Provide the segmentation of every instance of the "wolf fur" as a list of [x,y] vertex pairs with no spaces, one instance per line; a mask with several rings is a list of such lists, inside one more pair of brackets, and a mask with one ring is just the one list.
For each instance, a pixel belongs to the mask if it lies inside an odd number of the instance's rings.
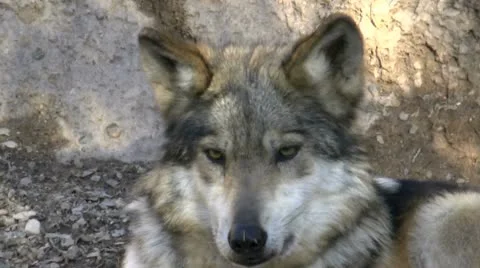
[[[123,264],[125,268],[176,267],[222,268],[227,267],[316,267],[480,267],[480,197],[476,189],[436,182],[374,178],[365,155],[350,128],[363,93],[363,38],[355,22],[348,15],[336,14],[329,17],[316,31],[290,46],[283,47],[267,45],[213,48],[176,39],[150,29],[143,30],[139,38],[142,65],[151,84],[162,115],[166,123],[164,154],[158,166],[138,181],[135,191],[135,200],[127,206],[131,217],[131,239],[127,246]],[[233,230],[242,230],[244,239],[238,234]]]

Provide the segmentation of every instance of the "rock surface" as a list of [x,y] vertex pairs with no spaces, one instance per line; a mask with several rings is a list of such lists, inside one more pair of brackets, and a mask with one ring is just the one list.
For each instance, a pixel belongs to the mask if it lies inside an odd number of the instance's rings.
[[[161,141],[162,123],[155,109],[151,92],[139,65],[136,38],[139,30],[146,25],[154,25],[167,31],[179,33],[184,36],[218,45],[229,43],[288,42],[313,30],[320,20],[335,11],[342,11],[354,16],[364,33],[370,83],[378,86],[380,95],[370,100],[381,104],[381,97],[392,93],[408,98],[428,94],[447,99],[454,103],[467,99],[479,102],[480,68],[480,2],[473,0],[450,1],[408,0],[385,1],[379,0],[334,0],[330,1],[316,0],[246,1],[242,0],[182,0],[178,1],[130,0],[41,1],[21,0],[5,0],[0,5],[0,72],[0,127],[17,131],[30,150],[47,150],[56,155],[58,160],[67,161],[78,158],[113,158],[128,161],[156,159]],[[361,124],[364,131],[368,130],[378,117],[367,115]]]

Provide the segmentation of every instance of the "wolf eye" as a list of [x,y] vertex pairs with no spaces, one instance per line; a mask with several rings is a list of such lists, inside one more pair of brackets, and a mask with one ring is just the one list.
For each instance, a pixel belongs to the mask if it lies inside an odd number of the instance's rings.
[[293,159],[298,153],[300,149],[300,146],[287,146],[279,149],[277,155],[277,162],[287,161]]
[[224,153],[218,150],[214,149],[208,149],[204,151],[204,152],[209,160],[217,164],[223,164],[225,160],[225,158]]

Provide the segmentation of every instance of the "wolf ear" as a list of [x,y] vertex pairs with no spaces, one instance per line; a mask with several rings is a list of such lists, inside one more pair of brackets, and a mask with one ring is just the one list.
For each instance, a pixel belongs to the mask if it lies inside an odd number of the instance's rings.
[[330,16],[315,32],[297,42],[292,52],[284,63],[285,74],[290,83],[297,89],[318,99],[326,111],[339,119],[351,119],[354,115],[355,109],[363,95],[364,76],[363,71],[363,38],[360,31],[352,18],[343,14],[336,14]]
[[206,62],[195,44],[182,41],[173,38],[149,28],[144,28],[139,35],[139,42],[141,62],[144,71],[154,90],[155,97],[164,118],[168,120],[182,112],[191,101],[205,91],[209,84],[211,75]]

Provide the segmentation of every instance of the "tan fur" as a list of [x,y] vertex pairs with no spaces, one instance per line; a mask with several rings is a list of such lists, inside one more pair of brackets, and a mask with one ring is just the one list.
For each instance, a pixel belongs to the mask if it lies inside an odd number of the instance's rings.
[[422,267],[428,268],[467,267],[480,267],[480,229],[479,225],[480,217],[480,195],[477,193],[461,193],[457,194],[450,194],[438,197],[423,205],[415,216],[414,225],[411,229],[409,240],[409,254],[413,266],[422,264]]

